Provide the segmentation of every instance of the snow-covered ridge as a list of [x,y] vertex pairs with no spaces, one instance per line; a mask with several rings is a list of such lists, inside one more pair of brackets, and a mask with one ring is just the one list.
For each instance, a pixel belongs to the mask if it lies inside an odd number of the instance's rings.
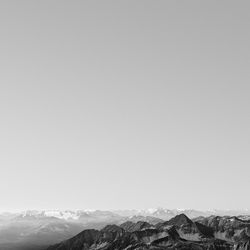
[[91,211],[89,210],[41,210],[43,211],[35,210],[28,210],[20,213],[20,216],[25,217],[54,217],[59,219],[70,220],[77,220],[79,219],[81,215],[87,215],[91,213]]

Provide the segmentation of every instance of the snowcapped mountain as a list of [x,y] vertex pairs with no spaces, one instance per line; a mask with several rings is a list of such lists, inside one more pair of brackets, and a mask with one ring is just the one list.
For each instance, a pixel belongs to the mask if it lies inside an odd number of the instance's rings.
[[[153,217],[164,220],[168,220],[177,215],[184,213],[190,218],[194,218],[202,216],[218,215],[241,216],[250,216],[250,209],[238,210],[214,210],[202,211],[191,209],[177,209],[155,208],[149,208],[151,209],[135,210],[114,210],[110,211],[94,210],[40,210],[42,211],[34,210],[29,210],[14,214],[14,215],[19,216],[26,218],[30,217],[37,218],[48,218],[52,217],[60,219],[67,221],[89,221],[97,219],[105,220],[118,218],[123,219],[120,217],[131,218],[135,216]],[[5,213],[0,214],[0,218],[5,217],[5,214]],[[13,216],[13,214],[8,213],[6,216]]]
[[84,212],[82,211],[75,211],[67,210],[63,211],[59,210],[45,210],[41,211],[33,210],[28,210],[20,213],[20,216],[24,217],[22,218],[29,217],[39,218],[46,217],[54,217],[59,219],[70,220],[78,220],[80,217]]

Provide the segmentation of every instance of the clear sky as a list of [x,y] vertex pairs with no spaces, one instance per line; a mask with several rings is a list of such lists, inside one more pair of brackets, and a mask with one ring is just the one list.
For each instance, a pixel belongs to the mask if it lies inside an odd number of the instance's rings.
[[221,209],[250,208],[249,192],[250,188],[250,8],[249,1],[232,1],[228,0],[214,1],[149,1],[145,0],[119,1],[6,1],[0,2],[0,184],[1,210],[38,209],[105,209],[163,207],[172,208]]

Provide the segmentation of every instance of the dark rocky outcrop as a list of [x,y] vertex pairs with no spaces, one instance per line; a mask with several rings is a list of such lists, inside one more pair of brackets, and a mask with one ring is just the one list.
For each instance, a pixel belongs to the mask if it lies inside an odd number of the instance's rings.
[[139,221],[135,223],[130,221],[128,221],[126,222],[121,224],[120,227],[122,227],[125,231],[130,232],[139,231],[145,229],[154,228],[154,226],[148,223],[143,221]]

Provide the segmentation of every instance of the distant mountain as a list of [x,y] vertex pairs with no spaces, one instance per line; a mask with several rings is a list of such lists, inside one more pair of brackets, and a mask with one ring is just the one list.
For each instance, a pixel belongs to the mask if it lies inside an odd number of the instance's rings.
[[203,211],[191,209],[172,209],[160,208],[155,208],[157,209],[134,210],[115,210],[114,213],[118,214],[124,217],[141,216],[149,216],[161,219],[166,221],[182,213],[186,215],[191,219],[199,217],[207,217],[212,215],[225,216],[225,215],[230,216],[244,216],[250,218],[250,209],[238,210],[211,210]]
[[104,221],[112,219],[116,220],[122,218],[127,218],[135,216],[152,217],[164,220],[169,220],[175,216],[183,213],[192,219],[200,216],[207,217],[211,215],[224,216],[241,216],[250,219],[250,210],[216,210],[202,211],[191,209],[174,209],[156,208],[158,209],[132,210],[115,210],[111,211],[93,210],[44,210],[40,211],[36,210],[28,210],[23,212],[17,213],[4,213],[0,214],[0,222],[3,220],[8,220],[12,218],[19,217],[41,218],[45,217],[62,219],[68,221],[89,221],[100,220]]
[[132,222],[136,222],[141,221],[147,222],[154,225],[155,224],[159,223],[164,221],[164,220],[154,217],[150,216],[134,215],[136,216],[126,217],[125,216],[124,221],[128,221],[128,220]]

